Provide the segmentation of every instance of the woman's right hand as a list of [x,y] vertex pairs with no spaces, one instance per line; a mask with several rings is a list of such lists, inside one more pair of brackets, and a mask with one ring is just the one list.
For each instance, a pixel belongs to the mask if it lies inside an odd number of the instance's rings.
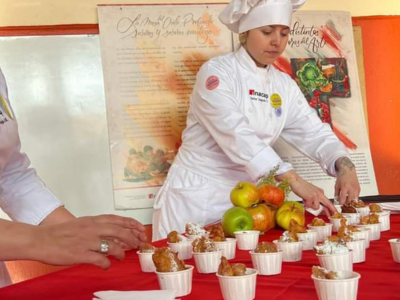
[[329,199],[325,195],[323,190],[310,183],[301,178],[295,171],[291,170],[276,176],[277,181],[287,180],[293,192],[298,196],[303,199],[304,207],[308,207],[317,210],[320,205],[324,206],[325,212],[329,215],[335,213],[336,209]]
[[92,217],[83,217],[64,223],[53,225],[43,225],[35,228],[34,249],[38,249],[42,253],[38,253],[32,258],[49,264],[58,265],[70,265],[84,263],[96,265],[104,269],[110,267],[110,262],[105,254],[100,253],[102,241],[106,240],[109,246],[108,253],[121,261],[125,256],[123,244],[125,244],[132,248],[137,248],[141,243],[146,242],[146,236],[144,232],[144,226],[134,219],[112,215],[103,215]]

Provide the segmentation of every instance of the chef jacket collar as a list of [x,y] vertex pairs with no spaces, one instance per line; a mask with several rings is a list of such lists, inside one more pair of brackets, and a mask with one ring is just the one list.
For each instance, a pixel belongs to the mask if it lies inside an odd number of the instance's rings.
[[259,68],[243,46],[240,46],[238,50],[235,52],[235,56],[241,66],[245,69],[250,72],[266,78],[267,76],[268,78],[270,71],[271,67],[272,66],[268,65],[264,68],[260,67]]

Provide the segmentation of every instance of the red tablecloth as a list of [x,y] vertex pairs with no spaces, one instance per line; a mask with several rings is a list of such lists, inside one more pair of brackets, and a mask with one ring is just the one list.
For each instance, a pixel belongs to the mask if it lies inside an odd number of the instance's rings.
[[[82,265],[66,269],[0,289],[0,300],[22,299],[59,300],[65,299],[82,300],[92,299],[93,292],[105,290],[146,290],[159,289],[158,281],[155,274],[141,272],[136,251],[128,251],[124,261],[113,260],[111,268],[105,271],[93,266]],[[388,240],[395,237],[400,237],[399,227],[400,221],[400,215],[391,215],[391,231],[382,232],[380,241],[372,241],[366,255],[366,262],[354,265],[354,270],[362,275],[359,284],[358,299],[369,299],[373,300],[390,299],[400,299],[400,288],[399,275],[400,265],[393,261]],[[284,262],[282,268],[282,274],[274,276],[257,276],[256,299],[285,299],[308,300],[317,299],[313,282],[310,277],[312,265],[318,265],[318,259],[313,251],[304,251],[302,261],[298,262]],[[194,269],[192,293],[182,299],[202,299],[213,300],[222,299],[216,274],[203,275],[198,273]],[[249,251],[236,250],[236,258],[232,261],[245,263],[248,267],[252,267]],[[262,236],[261,240],[271,241],[281,235],[282,230],[274,229]],[[185,261],[187,264],[195,265],[193,259]],[[157,246],[166,245],[166,241],[160,241]],[[311,221],[311,216],[307,216],[307,223]]]

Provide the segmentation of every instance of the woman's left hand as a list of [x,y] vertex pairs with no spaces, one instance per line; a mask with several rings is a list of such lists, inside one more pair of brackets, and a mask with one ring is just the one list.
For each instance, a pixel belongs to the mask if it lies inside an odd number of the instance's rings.
[[335,186],[335,198],[338,199],[341,205],[345,204],[348,199],[348,201],[358,199],[360,192],[360,187],[356,171],[355,166],[348,157],[341,157],[335,163],[337,171],[337,178]]

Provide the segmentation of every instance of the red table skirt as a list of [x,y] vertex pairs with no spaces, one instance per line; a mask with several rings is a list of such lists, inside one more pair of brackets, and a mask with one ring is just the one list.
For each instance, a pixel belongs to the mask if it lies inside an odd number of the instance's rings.
[[[141,272],[136,251],[127,251],[125,261],[112,260],[111,268],[105,271],[96,267],[87,265],[76,266],[0,289],[0,300],[22,299],[59,300],[65,299],[84,300],[92,299],[93,293],[97,291],[110,290],[150,290],[159,289],[156,274]],[[358,293],[358,299],[369,299],[373,300],[390,299],[400,299],[400,283],[399,278],[400,265],[393,261],[388,240],[392,238],[400,238],[399,226],[400,220],[400,215],[391,215],[391,231],[382,232],[380,241],[371,241],[370,247],[366,253],[366,262],[353,265],[354,271],[361,274]],[[256,299],[285,299],[308,300],[317,299],[313,281],[311,277],[311,267],[319,263],[314,251],[304,251],[302,260],[298,262],[283,262],[282,274],[274,276],[257,276]],[[199,274],[194,268],[192,293],[182,299],[202,299],[213,300],[222,299],[218,281],[216,274]],[[231,261],[244,263],[247,267],[252,267],[250,255],[248,251],[237,250],[235,259]],[[272,241],[282,235],[282,230],[274,229],[267,232],[260,240]],[[167,246],[165,241],[156,242],[157,246]],[[186,264],[195,265],[193,259],[185,261]],[[307,215],[307,223],[311,222],[312,216]]]

